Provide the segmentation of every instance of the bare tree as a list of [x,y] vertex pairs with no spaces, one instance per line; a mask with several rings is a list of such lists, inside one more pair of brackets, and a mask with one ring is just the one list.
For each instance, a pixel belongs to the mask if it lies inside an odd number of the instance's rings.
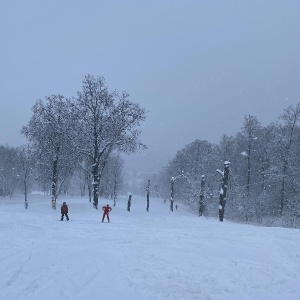
[[[70,107],[70,101],[61,95],[53,95],[49,97],[46,97],[46,103],[38,99],[32,109],[33,114],[27,126],[23,126],[22,132],[44,158],[44,163],[51,165],[51,183],[52,205],[55,210],[56,207],[56,200],[58,196],[60,186],[66,179],[72,175],[72,168],[74,167],[74,163],[72,160],[73,147],[71,145],[75,119],[72,117]],[[59,173],[61,177],[59,181]],[[63,167],[66,170],[63,172]]]
[[88,157],[88,161],[92,162],[91,168],[93,192],[93,204],[96,209],[98,207],[99,191],[99,185],[101,177],[101,173],[105,166],[109,157],[113,150],[117,149],[127,153],[133,152],[139,148],[145,147],[139,140],[140,131],[136,129],[145,118],[146,111],[137,104],[132,103],[128,99],[129,95],[125,91],[120,95],[116,92],[109,92],[103,77],[95,77],[91,75],[86,75],[83,81],[82,91],[78,92],[78,96],[74,108],[75,108],[78,122],[76,139],[77,143],[77,151]]
[[255,144],[257,143],[259,130],[261,127],[256,117],[249,115],[248,116],[244,116],[244,119],[243,132],[245,140],[247,152],[246,151],[247,165],[247,178],[246,187],[247,197],[249,198],[250,194],[250,190],[252,171],[253,164],[252,157],[255,150]]
[[[281,118],[285,124],[281,127],[281,131],[284,136],[279,140],[281,145],[281,156],[283,161],[282,164],[282,171],[281,190],[279,210],[279,214],[281,215],[283,211],[284,207],[286,203],[286,187],[287,177],[288,171],[292,163],[291,159],[293,154],[291,153],[293,144],[295,143],[297,131],[297,125],[299,124],[300,116],[300,102],[295,107],[291,106],[287,108],[283,114],[282,113]],[[298,134],[299,136],[299,129]]]
[[4,196],[8,196],[12,197],[18,187],[20,187],[21,182],[20,169],[20,153],[18,148],[6,146],[0,146],[0,178],[1,182],[0,191],[0,195]]
[[29,144],[24,146],[23,146],[19,149],[20,153],[20,174],[23,187],[24,190],[25,204],[26,209],[28,206],[28,193],[33,184],[38,178],[39,176],[37,172],[37,166],[39,162],[39,155]]

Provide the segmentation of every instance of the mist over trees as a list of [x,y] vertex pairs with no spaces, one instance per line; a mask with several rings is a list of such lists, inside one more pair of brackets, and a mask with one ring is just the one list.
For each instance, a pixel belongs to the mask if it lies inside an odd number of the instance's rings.
[[[82,83],[82,87],[74,98],[67,98],[62,95],[53,95],[37,100],[32,109],[32,116],[27,124],[21,130],[28,140],[28,144],[21,147],[10,147],[6,145],[0,145],[0,196],[12,196],[16,191],[23,192],[25,203],[28,199],[28,193],[34,188],[47,194],[55,203],[60,194],[71,194],[75,193],[88,198],[97,209],[99,197],[111,198],[117,205],[117,197],[123,187],[123,192],[163,198],[169,204],[172,212],[174,204],[183,203],[201,217],[218,217],[219,202],[224,204],[221,217],[240,222],[292,227],[300,227],[300,158],[300,104],[286,108],[275,122],[263,127],[256,116],[245,115],[240,131],[233,136],[223,135],[218,145],[198,139],[181,148],[158,173],[150,174],[130,174],[130,170],[124,170],[124,160],[121,153],[133,153],[137,150],[147,148],[140,140],[139,127],[146,117],[146,111],[137,104],[130,101],[128,92],[109,91],[103,77],[86,75]],[[230,170],[226,183],[226,199],[220,202],[222,192],[220,175],[226,161],[230,164]],[[147,211],[151,199],[147,198]],[[151,184],[147,190],[148,180]]]
[[0,185],[1,183],[0,190],[0,196],[12,196],[17,188],[19,187],[20,181],[20,175],[19,170],[20,162],[19,158],[20,158],[18,149],[13,147],[5,146],[0,145]]
[[5,196],[12,196],[16,189],[20,189],[24,194],[26,203],[28,190],[34,183],[37,189],[51,195],[52,205],[55,209],[57,197],[61,194],[70,194],[77,190],[83,196],[88,192],[90,202],[93,198],[94,207],[97,208],[100,188],[101,195],[113,198],[115,202],[123,181],[122,176],[123,160],[119,153],[132,153],[139,149],[147,148],[139,139],[140,132],[138,128],[146,116],[146,111],[137,104],[130,101],[128,93],[109,92],[103,77],[88,75],[83,80],[82,90],[78,92],[76,97],[70,99],[58,94],[45,97],[45,100],[38,99],[32,109],[32,115],[27,125],[22,127],[21,133],[28,139],[28,145],[20,148],[16,148],[5,146],[0,147],[1,161],[1,169],[0,178],[1,182],[0,195]]
[[[179,150],[176,155],[160,173],[160,193],[165,199],[169,199],[171,190],[170,185],[171,178],[184,173],[184,177],[174,183],[174,201],[188,204],[196,213],[200,209],[203,215],[217,217],[220,188],[220,177],[215,171],[221,168],[226,160],[230,162],[230,171],[227,195],[227,202],[225,212],[225,218],[241,222],[248,222],[269,225],[275,225],[291,227],[300,227],[300,161],[299,157],[300,149],[300,103],[294,107],[288,107],[276,122],[264,127],[260,123],[255,116],[244,116],[244,122],[240,132],[233,136],[224,135],[218,145],[214,145],[206,141],[196,140]],[[205,176],[205,186],[204,191],[201,176]]]

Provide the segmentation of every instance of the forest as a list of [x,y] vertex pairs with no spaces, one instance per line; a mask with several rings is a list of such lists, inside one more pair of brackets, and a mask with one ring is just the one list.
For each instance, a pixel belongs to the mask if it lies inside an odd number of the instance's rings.
[[169,161],[168,165],[160,172],[156,180],[162,184],[160,192],[165,198],[170,197],[172,181],[176,177],[174,184],[175,198],[191,206],[195,212],[199,211],[199,215],[212,216],[218,216],[218,207],[224,192],[222,186],[226,165],[229,173],[227,196],[224,204],[226,218],[236,221],[269,226],[300,227],[300,202],[299,198],[300,186],[300,102],[295,107],[291,106],[285,109],[275,122],[263,127],[256,117],[250,115],[244,116],[244,121],[239,132],[234,136],[228,136],[224,134],[219,144],[214,144],[201,140],[195,140],[177,152],[175,157]]
[[130,191],[139,194],[145,195],[145,206],[151,210],[151,197],[161,197],[170,203],[170,210],[173,211],[173,205],[178,202],[188,205],[192,211],[202,217],[223,217],[235,221],[267,226],[300,227],[300,203],[299,199],[300,185],[300,103],[286,108],[276,121],[263,127],[257,117],[245,114],[241,130],[232,137],[224,134],[219,144],[214,144],[205,140],[197,139],[178,151],[159,172],[152,174],[133,174],[124,169],[123,153],[128,154],[147,147],[141,140],[139,127],[146,117],[147,111],[131,101],[127,92],[108,91],[104,77],[87,75],[82,82],[82,88],[75,97],[70,99],[60,95],[47,96],[44,100],[37,100],[32,109],[32,116],[28,124],[22,127],[21,132],[29,143],[20,147],[11,147],[7,145],[0,145],[0,197],[10,197],[15,193],[24,193],[24,202],[28,204],[28,195],[35,189],[51,196],[52,207],[56,209],[56,200],[61,195],[78,195],[88,198],[97,209],[99,197],[111,197],[116,205],[118,194]]

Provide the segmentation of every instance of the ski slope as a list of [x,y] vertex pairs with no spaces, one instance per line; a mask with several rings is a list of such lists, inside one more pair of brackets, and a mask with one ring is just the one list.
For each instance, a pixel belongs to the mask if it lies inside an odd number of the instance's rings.
[[[268,228],[232,223],[226,220],[222,223],[215,219],[196,216],[188,212],[181,206],[172,214],[169,210],[169,204],[155,198],[150,198],[150,213],[146,212],[146,198],[133,195],[131,212],[126,212],[128,196],[120,197],[110,215],[112,223],[101,223],[101,211],[94,210],[87,199],[66,197],[58,199],[58,209],[64,200],[69,206],[70,221],[60,221],[60,210],[52,210],[49,196],[32,195],[29,199],[29,209],[25,211],[22,197],[0,198],[0,300],[94,300],[98,299],[113,300],[161,300],[166,299],[205,300],[300,300],[300,229]],[[100,199],[100,205],[112,204],[111,200]]]

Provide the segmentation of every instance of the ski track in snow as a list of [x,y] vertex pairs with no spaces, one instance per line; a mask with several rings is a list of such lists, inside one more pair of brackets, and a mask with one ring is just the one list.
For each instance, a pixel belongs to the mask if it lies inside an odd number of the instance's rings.
[[[127,198],[121,196],[111,213],[111,223],[101,223],[101,210],[96,211],[86,199],[63,197],[59,202],[68,201],[70,221],[60,221],[60,211],[51,209],[49,196],[30,196],[29,210],[24,210],[22,198],[17,196],[12,199],[0,199],[0,263],[0,299],[7,300],[69,300],[94,300],[98,299],[115,300],[123,299],[136,300],[251,300],[300,300],[300,231],[296,229],[268,228],[232,223],[226,220],[222,223],[215,219],[196,216],[179,206],[178,211],[170,212],[168,203],[156,198],[150,199],[150,211],[146,213],[146,198],[132,196],[132,212],[126,212]],[[100,207],[107,203],[111,204],[111,200],[100,200]]]

